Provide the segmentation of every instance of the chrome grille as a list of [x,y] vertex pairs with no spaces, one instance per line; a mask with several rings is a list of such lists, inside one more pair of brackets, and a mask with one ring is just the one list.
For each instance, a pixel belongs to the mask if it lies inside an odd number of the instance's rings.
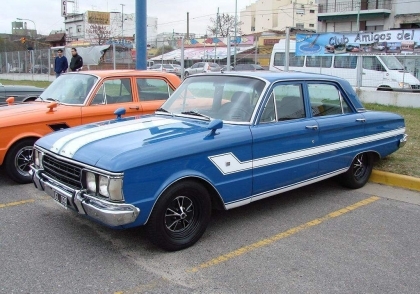
[[78,166],[53,157],[45,153],[42,160],[44,169],[46,174],[60,183],[68,186],[72,188],[78,189],[82,188],[81,177],[82,172],[82,168]]

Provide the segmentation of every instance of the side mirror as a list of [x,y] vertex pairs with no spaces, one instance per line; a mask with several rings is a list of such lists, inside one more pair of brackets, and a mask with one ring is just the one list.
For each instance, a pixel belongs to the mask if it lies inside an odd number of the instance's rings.
[[114,111],[114,113],[117,117],[116,116],[116,120],[120,120],[122,119],[122,115],[125,115],[126,113],[126,109],[124,108],[118,108],[118,109]]
[[7,102],[9,106],[14,104],[15,100],[15,98],[13,97],[9,97],[6,99],[6,103]]
[[219,129],[223,128],[223,121],[219,119],[215,119],[211,121],[210,122],[206,128],[211,130],[211,133],[207,136],[212,136],[217,135],[216,130]]

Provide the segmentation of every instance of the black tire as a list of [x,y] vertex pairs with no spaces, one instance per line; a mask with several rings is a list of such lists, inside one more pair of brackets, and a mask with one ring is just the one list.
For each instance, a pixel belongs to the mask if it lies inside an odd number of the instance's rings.
[[4,165],[6,172],[12,180],[18,183],[24,184],[32,181],[31,177],[29,173],[30,167],[29,167],[32,162],[32,150],[36,139],[24,139],[16,143],[9,149],[5,158]]
[[340,176],[340,181],[343,186],[353,189],[357,189],[363,187],[367,182],[372,172],[373,166],[373,156],[368,153],[361,153],[356,156],[352,162],[350,167],[348,171]]
[[146,225],[147,234],[151,242],[162,249],[169,251],[176,251],[189,247],[199,240],[205,231],[210,219],[211,213],[211,200],[208,192],[203,186],[196,182],[192,181],[184,181],[175,184],[167,189],[160,197],[155,206]]

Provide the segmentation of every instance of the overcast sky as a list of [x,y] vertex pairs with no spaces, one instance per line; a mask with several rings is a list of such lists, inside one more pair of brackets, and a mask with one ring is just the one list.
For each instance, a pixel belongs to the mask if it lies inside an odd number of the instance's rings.
[[[190,33],[205,34],[206,29],[210,22],[210,17],[215,17],[219,6],[220,13],[229,13],[233,15],[235,11],[235,0],[149,0],[147,3],[148,16],[158,17],[158,32],[172,32],[173,28],[177,32],[186,32],[186,15],[189,11],[190,21]],[[18,18],[25,18],[34,21],[39,34],[48,34],[53,30],[64,29],[63,18],[61,15],[61,0],[3,0],[3,4],[1,10],[0,29],[0,33],[11,33],[11,23]],[[122,6],[119,4],[125,4],[124,9],[124,13],[135,13],[135,0],[78,0],[79,12],[85,12],[86,10],[109,11],[121,11]],[[237,0],[238,18],[239,20],[239,12],[256,0]],[[73,12],[73,4],[68,2],[68,12]],[[33,23],[29,21],[27,23],[29,29],[34,27]]]

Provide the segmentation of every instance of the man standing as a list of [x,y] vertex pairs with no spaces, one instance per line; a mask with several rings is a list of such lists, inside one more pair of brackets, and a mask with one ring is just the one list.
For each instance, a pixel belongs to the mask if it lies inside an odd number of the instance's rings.
[[81,56],[79,55],[78,54],[76,48],[71,48],[72,60],[71,58],[70,67],[71,71],[73,71],[73,72],[81,70],[81,69],[83,65],[83,60]]
[[62,49],[58,49],[57,52],[58,55],[55,57],[54,70],[56,74],[56,78],[58,78],[61,74],[66,72],[68,68],[68,62],[66,57],[64,56],[63,55],[63,51]]

